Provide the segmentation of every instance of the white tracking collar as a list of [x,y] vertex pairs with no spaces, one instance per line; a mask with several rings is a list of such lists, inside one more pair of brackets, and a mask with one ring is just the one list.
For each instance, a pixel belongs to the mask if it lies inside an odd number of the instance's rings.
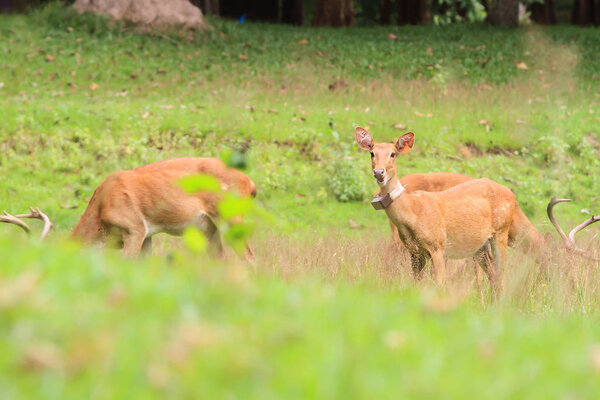
[[405,187],[399,183],[399,187],[384,195],[379,196],[375,196],[371,202],[372,206],[377,210],[386,208],[395,200],[400,197],[405,190]]
[[395,189],[389,193],[390,196],[392,200],[393,201],[400,197],[405,190],[405,187],[400,183],[399,182],[399,186]]

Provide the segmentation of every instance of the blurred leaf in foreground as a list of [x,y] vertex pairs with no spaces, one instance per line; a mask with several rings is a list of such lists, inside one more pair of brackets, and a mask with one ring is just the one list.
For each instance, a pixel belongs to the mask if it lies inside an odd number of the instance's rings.
[[202,174],[194,175],[187,176],[183,178],[178,181],[179,185],[188,193],[192,194],[203,191],[215,193],[219,193],[221,190],[221,186],[218,179],[212,175]]
[[186,246],[190,250],[195,253],[202,253],[206,250],[207,246],[207,239],[197,228],[193,227],[189,227],[184,230],[183,236],[183,240]]

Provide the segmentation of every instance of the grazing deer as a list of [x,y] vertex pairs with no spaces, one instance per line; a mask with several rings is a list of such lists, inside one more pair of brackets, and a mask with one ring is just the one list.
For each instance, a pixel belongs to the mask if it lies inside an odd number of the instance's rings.
[[393,143],[376,143],[368,132],[359,126],[356,130],[356,140],[361,148],[370,152],[372,163],[373,176],[380,187],[380,194],[371,202],[376,209],[384,209],[391,222],[396,226],[399,236],[410,254],[413,271],[417,277],[421,276],[423,270],[428,259],[432,261],[434,278],[438,284],[442,284],[445,277],[445,258],[464,258],[473,256],[485,271],[496,294],[502,291],[502,266],[508,242],[508,234],[517,207],[514,194],[507,188],[488,179],[474,179],[440,192],[431,192],[421,191],[408,193],[398,179],[396,171],[396,159],[398,155],[409,153],[414,144],[414,133],[408,133],[400,137]]
[[[105,244],[110,238],[121,244],[123,253],[128,256],[136,256],[142,251],[151,252],[152,236],[157,233],[163,232],[173,235],[181,235],[187,226],[195,226],[205,234],[213,250],[220,256],[223,250],[220,235],[216,222],[218,218],[218,203],[222,196],[216,193],[200,192],[193,195],[188,194],[177,184],[178,180],[184,177],[197,174],[206,174],[216,177],[224,191],[233,191],[244,197],[256,197],[256,189],[251,179],[242,172],[227,167],[220,160],[212,158],[195,158],[191,157],[165,160],[130,170],[119,171],[111,174],[98,186],[80,220],[72,232],[71,238],[90,244],[95,243]],[[30,230],[18,217],[42,218],[46,216],[37,210],[40,215],[8,215],[0,216],[0,222],[9,222],[20,226],[24,229]],[[246,256],[249,261],[253,262],[253,252],[246,242]],[[241,217],[236,217],[231,223],[241,223]]]
[[[461,184],[473,178],[458,173],[440,172],[434,172],[430,173],[424,173],[410,174],[400,178],[400,184],[404,187],[406,192],[411,193],[417,191],[439,192]],[[514,216],[510,226],[508,240],[508,246],[517,248],[525,254],[533,249],[543,248],[544,243],[544,238],[529,220],[517,204]],[[390,250],[400,247],[401,243],[396,226],[390,220],[390,225],[392,233],[392,240],[390,244]]]

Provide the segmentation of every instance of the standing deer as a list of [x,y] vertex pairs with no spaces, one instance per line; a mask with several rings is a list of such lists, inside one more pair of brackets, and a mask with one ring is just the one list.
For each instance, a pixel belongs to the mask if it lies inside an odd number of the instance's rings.
[[410,254],[413,271],[416,277],[420,277],[428,259],[432,261],[434,278],[438,284],[442,284],[445,277],[445,258],[459,258],[474,257],[484,270],[496,294],[502,291],[502,267],[508,241],[508,234],[517,206],[514,194],[507,188],[488,179],[474,179],[440,192],[430,192],[422,191],[408,193],[398,179],[396,171],[396,159],[398,155],[409,153],[414,144],[414,133],[408,133],[400,137],[393,143],[376,143],[368,132],[359,126],[356,130],[356,141],[362,149],[370,152],[373,176],[380,187],[380,195],[372,201],[375,208],[384,209],[390,221],[396,226],[399,236]]
[[[439,192],[461,184],[473,178],[458,173],[440,172],[434,172],[430,173],[422,173],[410,174],[400,178],[400,184],[404,187],[406,192],[411,193],[417,191]],[[526,216],[517,204],[515,212],[509,229],[508,246],[517,248],[524,253],[527,253],[533,249],[538,249],[543,247],[544,243],[544,238]],[[389,247],[390,250],[401,246],[401,241],[398,235],[398,231],[395,225],[390,220],[390,225],[392,233],[392,239]]]
[[[219,159],[190,157],[164,160],[130,170],[119,171],[111,174],[98,186],[80,220],[72,232],[71,238],[89,244],[97,243],[104,244],[109,240],[113,240],[122,245],[123,255],[136,256],[142,251],[147,252],[151,251],[152,235],[163,232],[173,235],[181,235],[187,226],[195,226],[205,234],[213,250],[220,256],[223,251],[220,234],[216,222],[219,216],[218,205],[222,195],[206,192],[201,192],[191,195],[185,192],[176,182],[184,177],[197,174],[206,174],[216,177],[224,191],[234,191],[243,197],[256,197],[256,190],[251,178],[239,171],[227,167]],[[28,230],[19,217],[41,218],[46,215],[36,210],[41,214],[17,216],[6,214],[0,217],[0,222],[10,222]],[[252,262],[254,257],[251,247],[246,242],[246,258]],[[229,222],[236,224],[242,222],[240,216]]]

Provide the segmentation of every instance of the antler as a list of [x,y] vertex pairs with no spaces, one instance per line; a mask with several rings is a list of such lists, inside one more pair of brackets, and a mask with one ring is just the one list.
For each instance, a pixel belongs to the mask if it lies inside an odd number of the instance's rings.
[[563,202],[570,202],[570,199],[560,199],[553,197],[550,201],[547,207],[547,213],[550,220],[553,225],[558,232],[568,250],[575,252],[595,261],[600,261],[600,258],[595,257],[585,250],[581,249],[576,245],[574,237],[577,232],[596,222],[600,221],[600,215],[594,216],[577,226],[571,230],[568,237],[557,222],[553,214],[553,207],[557,204]]
[[548,204],[547,209],[547,214],[552,224],[558,232],[561,237],[566,245],[569,246],[571,243],[566,235],[556,220],[553,214],[553,207],[557,204],[563,202],[570,202],[572,199],[561,199],[553,197]]
[[28,225],[23,221],[10,214],[5,211],[3,211],[3,215],[0,215],[0,222],[11,223],[16,225],[22,228],[25,232],[29,233],[30,229]]
[[600,215],[595,215],[597,216],[593,216],[576,227],[572,229],[570,233],[569,234],[569,240],[573,243],[575,243],[574,237],[576,233],[590,225],[596,222],[600,221]]
[[41,235],[41,239],[45,238],[49,232],[52,226],[52,224],[48,216],[42,212],[39,208],[35,208],[30,207],[30,213],[26,214],[19,214],[14,216],[4,211],[2,216],[0,214],[0,222],[11,223],[16,225],[20,227],[28,233],[30,233],[31,229],[21,218],[34,218],[39,219],[43,221],[44,225]]

